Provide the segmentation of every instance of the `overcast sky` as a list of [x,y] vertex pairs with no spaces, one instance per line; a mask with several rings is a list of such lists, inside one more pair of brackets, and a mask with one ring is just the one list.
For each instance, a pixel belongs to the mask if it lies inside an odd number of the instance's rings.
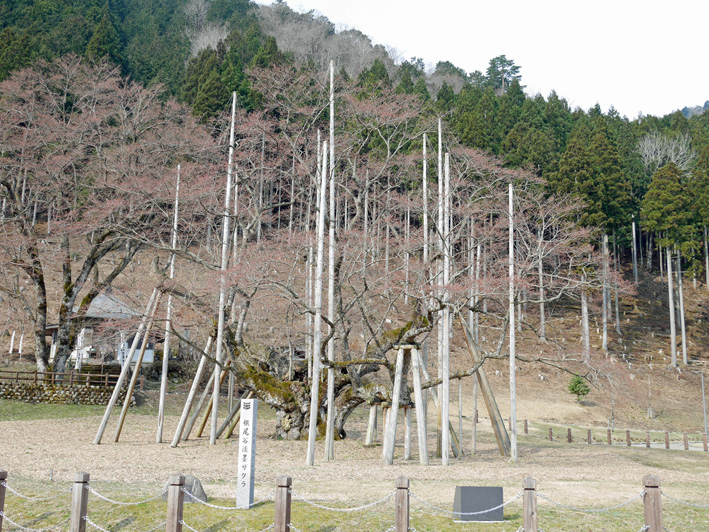
[[[420,57],[433,66],[439,60],[448,60],[468,72],[485,71],[491,57],[504,55],[521,67],[522,82],[528,94],[540,93],[546,97],[553,89],[573,106],[587,109],[599,103],[605,113],[612,106],[632,120],[640,114],[661,116],[686,106],[703,105],[709,98],[708,38],[709,4],[706,0],[643,1],[631,0],[507,0],[437,0],[422,2],[415,0],[286,0],[289,7],[300,12],[315,10],[339,26],[357,29],[368,35],[374,42],[395,48],[403,58]],[[256,0],[270,5],[272,0]]]

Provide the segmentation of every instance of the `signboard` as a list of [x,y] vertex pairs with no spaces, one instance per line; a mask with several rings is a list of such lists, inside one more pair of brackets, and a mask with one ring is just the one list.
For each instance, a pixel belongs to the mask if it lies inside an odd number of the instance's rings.
[[242,509],[248,509],[253,505],[254,497],[254,488],[255,466],[257,417],[258,399],[241,399],[241,414],[238,445],[238,467],[237,494],[236,507]]

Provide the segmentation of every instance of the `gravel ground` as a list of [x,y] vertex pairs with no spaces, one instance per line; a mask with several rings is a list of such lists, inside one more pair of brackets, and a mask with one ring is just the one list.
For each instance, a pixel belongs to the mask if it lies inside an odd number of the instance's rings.
[[[257,445],[256,498],[270,494],[278,474],[289,474],[293,479],[293,488],[299,495],[312,499],[356,505],[384,496],[392,490],[395,478],[404,475],[411,478],[411,492],[434,504],[451,506],[456,485],[496,485],[504,487],[506,499],[519,492],[524,478],[530,475],[537,480],[539,490],[554,499],[576,506],[615,505],[642,491],[642,477],[650,472],[659,476],[665,488],[675,496],[706,503],[706,489],[696,490],[709,481],[709,458],[703,453],[603,446],[544,442],[543,434],[520,436],[520,459],[515,465],[500,457],[492,440],[489,422],[483,419],[480,423],[478,453],[471,457],[469,431],[464,440],[465,457],[444,468],[435,458],[427,468],[418,464],[415,426],[413,433],[413,461],[403,461],[403,428],[397,443],[395,466],[383,466],[380,445],[369,448],[362,446],[365,413],[363,409],[348,425],[348,439],[335,443],[336,461],[325,463],[322,441],[316,445],[316,466],[305,466],[307,441],[287,442],[269,438],[274,426],[273,415],[263,415],[259,422]],[[48,481],[51,470],[55,481],[70,481],[77,471],[88,471],[95,485],[117,486],[122,482],[146,492],[160,487],[170,475],[179,472],[193,474],[201,480],[209,497],[232,498],[237,474],[237,455],[234,441],[220,441],[211,448],[206,438],[192,439],[173,449],[167,443],[155,444],[156,418],[146,415],[133,415],[128,418],[119,443],[114,443],[115,415],[111,420],[100,446],[92,443],[100,422],[100,417],[23,421],[0,421],[0,468],[8,471],[10,476],[27,482]],[[178,417],[166,416],[164,439],[170,442]],[[429,449],[435,448],[435,440],[429,430]]]

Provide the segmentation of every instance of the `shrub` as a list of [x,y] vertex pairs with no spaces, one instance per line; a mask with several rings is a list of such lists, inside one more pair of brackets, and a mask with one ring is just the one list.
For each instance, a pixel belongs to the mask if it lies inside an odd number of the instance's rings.
[[586,396],[590,392],[590,388],[586,382],[584,378],[579,375],[572,376],[572,378],[567,387],[570,393],[577,396],[577,400],[580,401],[582,397]]

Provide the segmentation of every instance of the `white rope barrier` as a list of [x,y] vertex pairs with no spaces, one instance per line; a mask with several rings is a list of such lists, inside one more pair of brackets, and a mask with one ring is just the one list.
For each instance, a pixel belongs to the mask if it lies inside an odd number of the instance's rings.
[[677,499],[668,495],[663,491],[661,491],[662,496],[674,502],[687,506],[697,508],[709,508],[709,504],[705,505],[693,503],[690,503],[690,502]]
[[537,494],[539,497],[544,499],[556,506],[564,508],[568,510],[584,513],[603,513],[618,509],[630,504],[642,497],[646,494],[646,491],[642,491],[637,495],[626,501],[615,506],[597,509],[583,509],[570,506],[554,501],[542,493]]
[[0,511],[0,516],[5,520],[18,529],[27,532],[40,532],[55,531],[59,529],[63,525],[70,521],[70,517],[61,523],[48,527],[39,529],[25,527],[17,523],[7,516],[4,512]]
[[0,484],[12,493],[17,496],[23,499],[36,502],[53,500],[67,495],[72,491],[70,487],[61,493],[54,496],[48,497],[43,497],[39,498],[26,496],[12,488],[7,482],[2,482]]
[[116,501],[109,498],[105,496],[98,492],[90,486],[86,484],[85,489],[89,490],[89,492],[101,499],[110,503],[119,505],[124,506],[133,506],[142,504],[153,501],[163,496],[167,492],[164,490],[159,494],[151,498],[140,501],[134,502],[126,502]]
[[480,511],[472,512],[457,512],[438,507],[429,503],[426,501],[419,498],[412,492],[410,492],[410,496],[425,505],[443,513],[456,516],[468,516],[485,514],[505,507],[523,496],[523,492],[520,492],[511,499],[495,507]]
[[275,489],[266,497],[260,500],[253,503],[249,504],[247,508],[234,506],[220,506],[211,504],[196,497],[192,494],[186,489],[182,487],[181,491],[190,497],[193,501],[214,509],[225,510],[229,511],[249,509],[254,507],[264,502],[268,501],[273,500],[275,493]]
[[392,492],[382,499],[358,507],[346,508],[334,508],[321,505],[313,502],[301,497],[291,490],[290,490],[292,497],[300,501],[317,508],[329,511],[345,513],[355,512],[370,508],[385,502],[395,495],[395,492]]

